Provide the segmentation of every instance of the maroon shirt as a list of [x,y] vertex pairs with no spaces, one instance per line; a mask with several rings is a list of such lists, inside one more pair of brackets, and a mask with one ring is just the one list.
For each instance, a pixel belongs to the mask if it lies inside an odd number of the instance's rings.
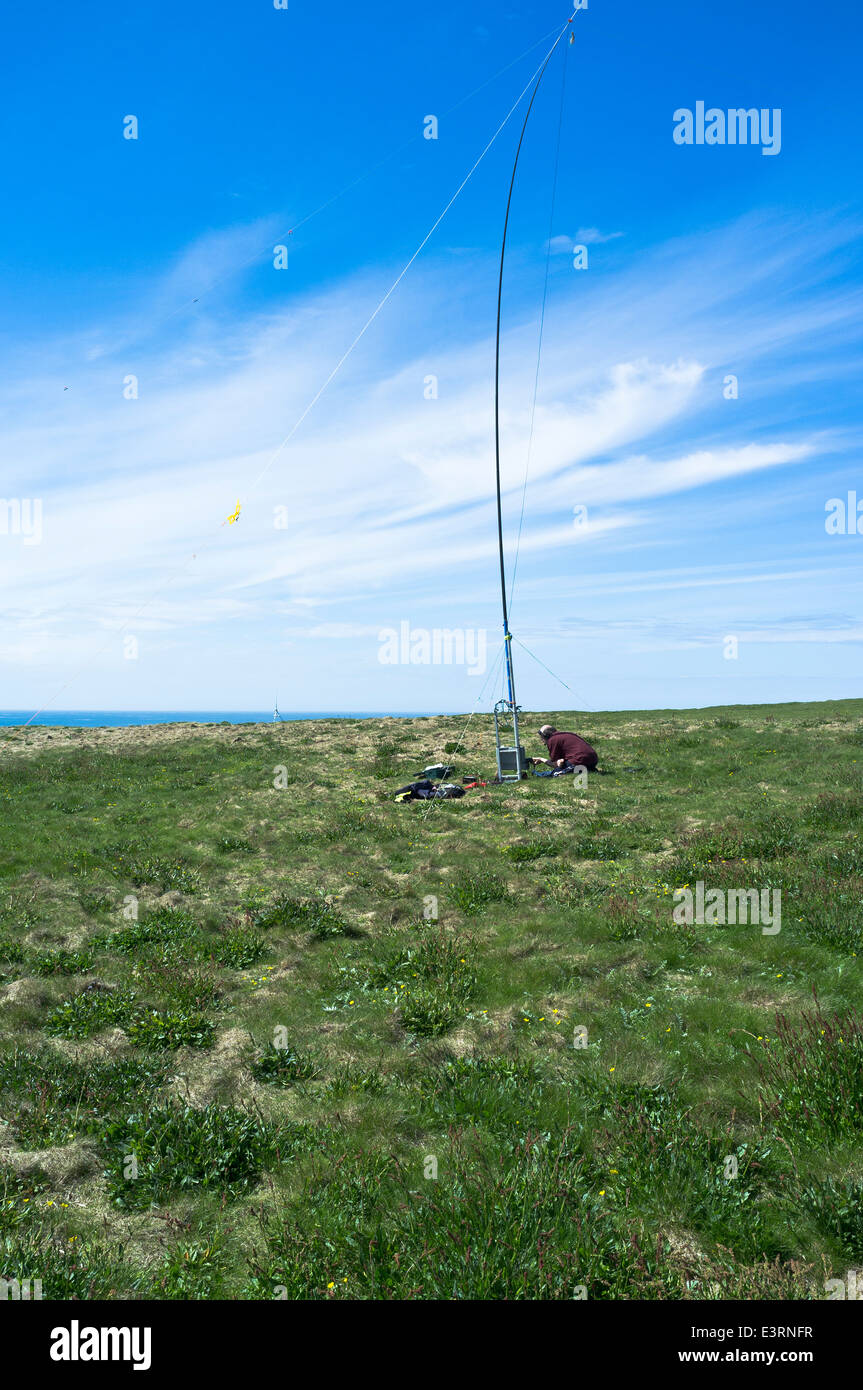
[[556,732],[549,737],[547,744],[550,761],[555,763],[562,758],[576,766],[583,766],[589,769],[596,768],[598,761],[598,756],[595,750],[584,740],[575,734],[567,732]]

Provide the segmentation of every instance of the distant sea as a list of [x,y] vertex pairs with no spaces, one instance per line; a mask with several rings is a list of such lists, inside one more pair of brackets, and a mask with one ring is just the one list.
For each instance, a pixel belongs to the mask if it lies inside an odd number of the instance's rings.
[[[78,711],[46,710],[32,720],[33,725],[56,727],[61,726],[90,728],[109,727],[126,727],[180,723],[194,723],[198,724],[223,723],[237,724],[274,722],[273,711]],[[390,711],[382,712],[333,712],[310,711],[280,713],[280,721],[285,722],[330,719],[413,718],[428,717],[423,713]],[[31,720],[32,710],[20,711],[0,711],[0,727],[21,726]]]

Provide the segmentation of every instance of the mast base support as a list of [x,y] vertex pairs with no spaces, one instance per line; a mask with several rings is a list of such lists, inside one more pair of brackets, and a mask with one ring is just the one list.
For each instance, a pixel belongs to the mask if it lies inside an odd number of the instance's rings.
[[[518,782],[527,776],[527,759],[524,748],[520,743],[518,717],[521,708],[506,700],[500,700],[494,707],[494,712],[498,782]],[[501,722],[509,722],[510,716],[512,720],[513,736],[512,744],[502,742]],[[504,736],[508,735],[508,729]]]

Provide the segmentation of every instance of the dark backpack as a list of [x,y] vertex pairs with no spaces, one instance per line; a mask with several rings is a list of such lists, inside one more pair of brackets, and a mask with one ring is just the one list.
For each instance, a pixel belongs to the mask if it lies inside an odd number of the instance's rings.
[[435,784],[427,779],[409,783],[395,794],[396,801],[403,802],[413,800],[446,799],[458,798],[465,795],[465,789],[454,784]]

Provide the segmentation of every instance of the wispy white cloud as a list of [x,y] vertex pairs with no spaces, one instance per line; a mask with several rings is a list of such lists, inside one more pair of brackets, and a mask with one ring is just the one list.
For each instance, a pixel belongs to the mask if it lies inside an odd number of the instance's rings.
[[[316,294],[294,295],[285,309],[240,313],[223,304],[134,349],[127,329],[112,323],[87,325],[76,342],[45,342],[37,358],[15,364],[0,389],[7,416],[2,437],[5,495],[43,497],[45,542],[25,550],[14,537],[0,537],[0,608],[16,632],[1,655],[11,664],[73,636],[75,648],[128,619],[153,637],[234,630],[266,620],[291,639],[327,631],[315,617],[321,607],[351,606],[350,632],[376,631],[394,604],[402,612],[434,592],[444,615],[467,594],[489,592],[496,543],[492,499],[491,341],[488,331],[446,335],[453,273],[433,264],[406,287],[400,310],[382,318],[286,451],[278,447],[379,297],[380,273],[363,274]],[[657,251],[594,285],[583,274],[557,284],[548,317],[540,396],[531,418],[536,342],[535,308],[513,316],[503,344],[502,474],[511,557],[532,423],[533,439],[523,535],[525,612],[589,553],[615,554],[622,567],[615,593],[656,593],[659,585],[635,576],[626,548],[661,543],[672,503],[724,485],[743,489],[768,473],[811,467],[849,445],[784,408],[798,378],[828,382],[854,332],[855,300],[830,284],[825,252],[854,231],[813,223],[802,239],[789,224],[750,223]],[[206,239],[178,259],[152,297],[154,323],[167,306],[215,273],[233,284],[236,265],[273,230],[260,224]],[[67,394],[56,387],[73,346],[82,360],[95,341],[105,349]],[[724,401],[721,380],[730,369],[741,377],[742,401]],[[700,574],[696,564],[688,588],[743,582]],[[235,528],[220,525],[239,494],[244,510]],[[468,265],[457,282],[467,306],[475,294]],[[572,508],[588,506],[589,526],[576,535]],[[123,399],[123,376],[138,376],[138,400]],[[758,416],[745,410],[745,395],[760,393]],[[427,400],[429,377],[437,379],[437,397]]]
[[563,234],[550,238],[547,249],[554,255],[571,254],[576,246],[581,245],[588,246],[602,244],[622,238],[625,234],[620,231],[603,233],[598,227],[578,227],[574,237]]
[[[863,642],[863,624],[850,622],[845,626],[821,627],[813,628],[798,624],[740,630],[728,635],[734,636],[740,647],[747,646],[802,644],[850,644],[857,645]],[[715,646],[717,642],[717,632],[694,635],[676,640],[663,639],[651,645],[651,649],[656,651],[691,650]]]

